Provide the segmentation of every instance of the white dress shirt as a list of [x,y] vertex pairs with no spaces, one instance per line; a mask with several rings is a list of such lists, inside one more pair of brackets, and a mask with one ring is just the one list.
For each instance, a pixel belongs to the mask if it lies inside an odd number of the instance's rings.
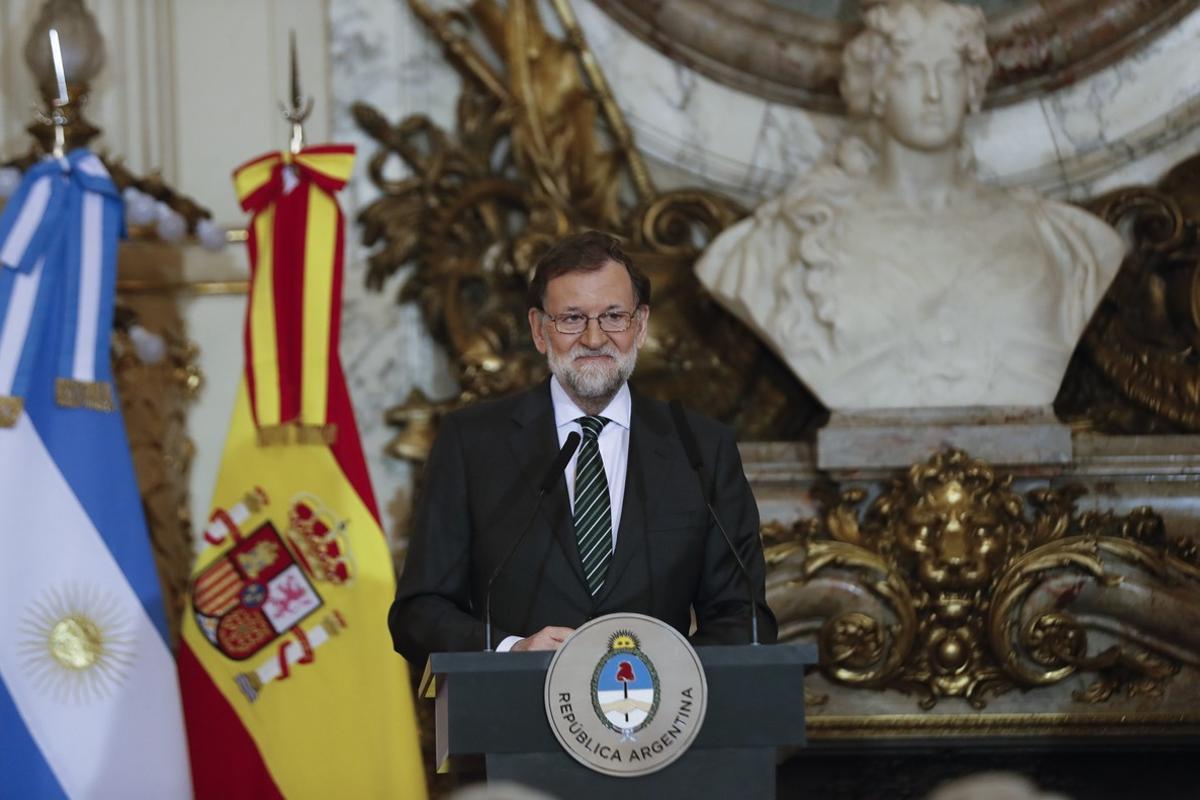
[[[612,519],[612,544],[615,551],[624,495],[628,460],[631,407],[631,395],[627,384],[623,384],[611,401],[598,415],[610,420],[601,430],[597,440],[608,486]],[[560,449],[571,432],[583,434],[578,418],[588,416],[569,396],[556,377],[551,377],[550,390],[554,411],[556,428]],[[575,470],[579,452],[578,448],[565,468],[564,473],[570,506],[574,509],[575,481]],[[506,652],[523,637],[508,636],[498,645],[497,651]]]
[[[611,401],[598,415],[609,420],[598,435],[598,444],[608,486],[612,521],[612,542],[615,549],[625,487],[629,446],[629,432],[631,408],[631,395],[627,384],[623,384]],[[555,421],[560,449],[572,431],[584,435],[578,418],[587,416],[567,394],[556,377],[552,377],[550,389],[555,415]],[[580,449],[577,449],[564,471],[570,505],[574,511],[575,471]]]

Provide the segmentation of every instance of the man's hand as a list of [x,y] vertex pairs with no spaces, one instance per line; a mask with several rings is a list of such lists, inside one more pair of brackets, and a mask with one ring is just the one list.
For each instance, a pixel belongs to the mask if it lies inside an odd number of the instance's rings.
[[560,647],[565,638],[571,634],[574,629],[563,627],[548,626],[512,645],[511,651],[533,651],[556,650]]

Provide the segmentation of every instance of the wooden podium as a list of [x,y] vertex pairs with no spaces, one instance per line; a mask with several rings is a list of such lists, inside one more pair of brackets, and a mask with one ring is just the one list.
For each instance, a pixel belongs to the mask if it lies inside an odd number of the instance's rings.
[[431,656],[424,696],[436,698],[436,755],[440,771],[456,756],[484,755],[489,781],[513,781],[573,800],[627,796],[667,798],[775,798],[776,748],[805,744],[803,668],[817,660],[816,645],[785,644],[781,645],[697,647],[708,685],[708,706],[704,723],[689,751],[662,770],[640,777],[611,777],[586,768],[563,750],[550,728],[545,709],[544,682],[553,653],[501,653],[479,652],[437,653]]

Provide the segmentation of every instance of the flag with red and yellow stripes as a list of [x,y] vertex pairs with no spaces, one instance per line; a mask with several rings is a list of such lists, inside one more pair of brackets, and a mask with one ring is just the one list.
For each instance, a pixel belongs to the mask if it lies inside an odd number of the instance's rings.
[[198,798],[423,797],[425,793],[411,689],[404,661],[393,653],[384,621],[394,592],[394,576],[338,355],[345,222],[333,194],[345,184],[353,167],[353,147],[332,145],[270,154],[240,167],[233,175],[239,200],[252,217],[249,238],[252,278],[245,330],[245,365],[204,538],[208,546],[197,558],[184,625],[179,664],[195,790]]

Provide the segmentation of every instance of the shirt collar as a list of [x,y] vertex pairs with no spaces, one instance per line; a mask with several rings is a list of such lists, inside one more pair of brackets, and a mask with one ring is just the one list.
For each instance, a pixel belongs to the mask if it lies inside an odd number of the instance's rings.
[[[568,395],[556,376],[551,376],[550,389],[555,416],[555,423],[557,428],[575,424],[575,420],[586,415]],[[621,387],[611,401],[599,415],[624,428],[629,429],[631,412],[631,394],[626,381]]]

